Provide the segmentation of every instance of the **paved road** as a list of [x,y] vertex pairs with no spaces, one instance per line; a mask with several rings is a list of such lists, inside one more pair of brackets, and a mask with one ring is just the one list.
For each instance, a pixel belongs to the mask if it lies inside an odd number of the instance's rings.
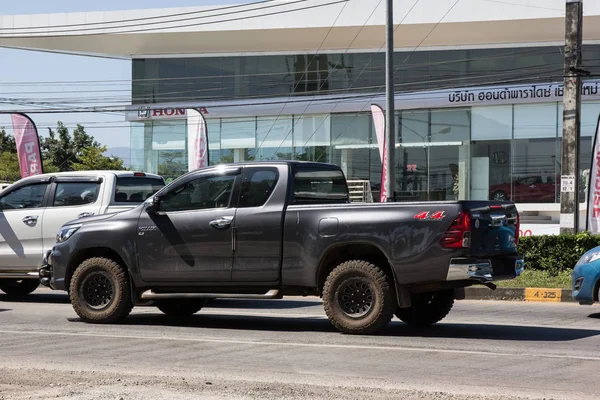
[[345,336],[334,331],[326,320],[319,299],[297,298],[275,301],[220,300],[188,319],[167,318],[153,307],[138,307],[124,323],[110,326],[85,324],[79,321],[64,295],[40,289],[26,300],[12,301],[0,294],[0,399],[68,398],[73,399],[198,399],[268,399],[335,398],[376,399],[486,399],[527,398],[585,399],[600,398],[600,381],[596,378],[600,365],[600,307],[585,307],[574,304],[540,304],[515,302],[461,301],[443,323],[426,330],[415,330],[395,320],[386,331],[376,336]]

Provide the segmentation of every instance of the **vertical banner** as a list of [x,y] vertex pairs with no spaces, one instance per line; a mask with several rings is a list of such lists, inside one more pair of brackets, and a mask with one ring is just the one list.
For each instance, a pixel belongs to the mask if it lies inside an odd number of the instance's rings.
[[388,195],[385,191],[385,183],[387,179],[387,172],[385,167],[386,155],[385,132],[385,117],[384,110],[379,106],[374,103],[371,107],[375,129],[376,136],[381,160],[382,160],[382,174],[381,183],[380,202],[387,202]]
[[599,174],[600,162],[600,143],[599,139],[600,133],[600,116],[599,116],[593,143],[593,147],[592,158],[589,176],[587,213],[586,220],[587,230],[593,234],[600,234],[600,178]]
[[14,113],[11,116],[19,163],[21,177],[24,178],[35,175],[43,174],[43,167],[38,133],[35,124],[26,114]]
[[206,121],[204,116],[198,109],[188,109],[187,118],[188,140],[188,170],[192,171],[209,165],[208,133]]

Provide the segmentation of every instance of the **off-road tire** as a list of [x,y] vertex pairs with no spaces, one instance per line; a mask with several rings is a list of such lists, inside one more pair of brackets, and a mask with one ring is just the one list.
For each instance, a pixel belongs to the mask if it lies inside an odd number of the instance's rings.
[[23,279],[19,280],[15,279],[0,279],[0,288],[6,295],[13,296],[24,296],[29,294],[33,292],[38,288],[39,284],[39,279]]
[[[108,258],[95,257],[83,261],[75,271],[70,282],[69,296],[72,306],[79,317],[85,322],[103,324],[116,323],[128,316],[134,306],[131,300],[131,291],[126,270],[116,262]],[[90,301],[89,296],[97,296],[93,291],[94,286],[92,284],[94,279],[100,279],[105,282],[107,286],[111,285],[110,292],[110,300],[103,306],[94,306]]]
[[407,308],[397,308],[395,315],[402,321],[410,325],[422,327],[432,325],[440,321],[447,316],[454,304],[454,290],[441,291],[415,294],[411,295],[411,307]]
[[[392,319],[396,304],[390,278],[382,269],[371,263],[360,260],[353,260],[341,264],[334,268],[327,278],[323,290],[323,296],[324,310],[332,325],[337,329],[346,334],[368,334],[377,332],[387,326]],[[363,315],[352,311],[354,306],[352,294],[353,290],[361,291],[360,285],[367,295],[361,295],[357,302],[370,298],[370,307],[358,305]]]
[[190,316],[198,312],[206,303],[204,299],[170,299],[166,300],[155,300],[154,302],[156,307],[162,312],[166,315],[176,317],[181,317]]

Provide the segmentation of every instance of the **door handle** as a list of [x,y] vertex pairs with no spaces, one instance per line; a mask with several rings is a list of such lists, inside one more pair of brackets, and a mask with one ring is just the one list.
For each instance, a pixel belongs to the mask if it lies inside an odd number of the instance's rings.
[[209,222],[209,225],[213,227],[218,229],[222,229],[226,228],[230,226],[233,220],[233,216],[227,216],[225,217],[221,217]]
[[79,213],[78,218],[81,218],[93,216],[96,214],[93,212],[84,212],[80,214]]
[[27,216],[21,221],[27,225],[34,225],[37,223],[38,217],[39,216]]

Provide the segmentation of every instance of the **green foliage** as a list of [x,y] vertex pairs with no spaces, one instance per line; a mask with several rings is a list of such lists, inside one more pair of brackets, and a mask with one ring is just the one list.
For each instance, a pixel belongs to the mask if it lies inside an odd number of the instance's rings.
[[597,246],[600,246],[600,236],[595,236],[588,233],[578,233],[580,234],[546,235],[524,237],[519,240],[519,253],[525,255],[525,266],[526,270],[536,270],[545,271],[554,276],[558,276],[561,271],[571,271],[581,256],[587,251]]
[[91,147],[83,148],[80,155],[77,157],[77,161],[72,163],[71,167],[74,171],[97,170],[122,170],[124,169],[122,160],[116,157],[107,157],[102,155],[106,151],[106,147],[102,146],[103,147]]
[[[71,135],[67,127],[59,120],[56,131],[49,129],[47,138],[40,138],[43,165],[45,173],[52,172],[82,170],[124,170],[123,161],[115,157],[107,157],[103,155],[107,148],[95,141],[93,136],[86,133],[83,125],[78,125]],[[3,127],[0,131],[0,181],[15,181],[20,179],[20,173],[15,142],[14,138],[6,133]]]
[[533,270],[528,270],[526,269],[521,276],[516,279],[497,282],[499,287],[503,287],[522,288],[526,287],[549,288],[563,288],[567,289],[571,288],[571,271],[562,271],[555,275],[554,275],[547,271]]
[[184,161],[184,154],[179,151],[167,151],[161,153],[158,168],[158,174],[162,176],[167,180],[172,180],[187,172],[187,165]]

